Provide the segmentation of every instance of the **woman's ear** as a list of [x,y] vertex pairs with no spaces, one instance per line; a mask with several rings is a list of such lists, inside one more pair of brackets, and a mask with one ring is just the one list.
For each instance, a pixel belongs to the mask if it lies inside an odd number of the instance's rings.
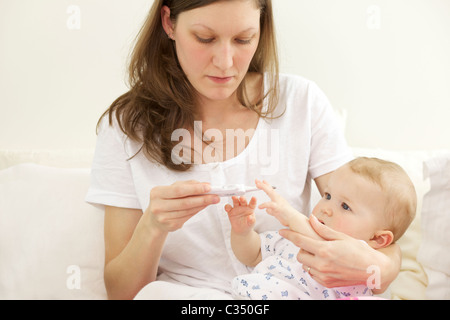
[[379,230],[381,231],[377,231],[369,241],[369,245],[373,248],[375,249],[379,249],[387,247],[393,242],[394,238],[393,234],[391,231],[385,230]]
[[171,15],[170,8],[166,6],[163,6],[161,10],[161,19],[163,28],[170,39],[174,40],[173,36],[174,32],[174,25],[172,20],[171,19]]

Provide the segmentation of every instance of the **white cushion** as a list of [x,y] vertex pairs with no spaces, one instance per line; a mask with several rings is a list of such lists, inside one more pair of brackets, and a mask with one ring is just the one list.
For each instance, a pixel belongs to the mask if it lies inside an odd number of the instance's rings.
[[94,153],[94,149],[84,149],[40,150],[18,150],[0,149],[0,170],[8,168],[18,164],[31,163],[62,168],[90,168]]
[[89,185],[89,169],[68,169],[47,167],[33,164],[23,164],[0,171],[0,299],[105,299],[106,295],[103,280],[104,248],[103,231],[103,211],[85,203],[84,198]]
[[430,179],[430,190],[425,196],[423,201],[422,218],[422,225],[423,241],[420,248],[418,259],[424,266],[428,277],[429,283],[426,292],[427,299],[450,299],[450,257],[449,253],[450,243],[450,238],[448,234],[450,227],[450,153],[432,159],[426,162],[424,166],[424,175]]

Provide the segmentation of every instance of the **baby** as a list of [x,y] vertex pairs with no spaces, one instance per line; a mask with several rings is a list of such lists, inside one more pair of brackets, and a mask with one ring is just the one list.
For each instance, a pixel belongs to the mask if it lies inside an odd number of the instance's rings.
[[[314,208],[312,214],[324,225],[362,241],[374,249],[385,248],[400,238],[413,220],[416,210],[416,194],[413,184],[404,170],[394,163],[372,158],[357,158],[332,173],[322,198]],[[231,245],[236,256],[243,264],[254,268],[252,273],[234,278],[232,284],[235,298],[244,299],[336,299],[372,295],[371,290],[365,285],[333,288],[326,288],[316,282],[297,260],[299,248],[275,232],[258,233],[254,231],[256,202],[254,197],[248,204],[244,197],[233,197],[233,206],[225,205],[231,224]],[[256,186],[261,189],[270,197],[271,201],[258,206],[275,217],[284,225],[297,232],[319,239],[321,238],[312,230],[308,218],[293,208],[267,183],[256,180]]]

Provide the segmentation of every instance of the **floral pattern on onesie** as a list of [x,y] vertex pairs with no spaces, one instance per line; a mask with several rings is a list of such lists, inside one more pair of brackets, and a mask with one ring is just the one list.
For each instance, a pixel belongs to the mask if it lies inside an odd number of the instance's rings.
[[331,300],[364,296],[372,296],[371,290],[365,286],[353,286],[333,288],[326,288],[318,283],[302,268],[302,264],[297,261],[297,255],[300,249],[291,242],[283,238],[276,232],[267,232],[261,234],[262,261],[255,267],[251,274],[242,275],[233,279],[232,284],[233,294],[236,299],[264,300]]

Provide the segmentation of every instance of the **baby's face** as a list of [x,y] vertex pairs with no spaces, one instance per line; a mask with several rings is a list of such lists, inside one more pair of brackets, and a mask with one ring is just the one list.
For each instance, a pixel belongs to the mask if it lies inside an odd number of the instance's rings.
[[352,171],[347,166],[343,166],[333,173],[330,177],[329,182],[323,197],[318,203],[313,210],[313,214],[318,218],[320,222],[337,231],[342,232],[355,238],[368,242],[376,232],[384,227],[384,214],[386,199],[380,187],[376,184]]

